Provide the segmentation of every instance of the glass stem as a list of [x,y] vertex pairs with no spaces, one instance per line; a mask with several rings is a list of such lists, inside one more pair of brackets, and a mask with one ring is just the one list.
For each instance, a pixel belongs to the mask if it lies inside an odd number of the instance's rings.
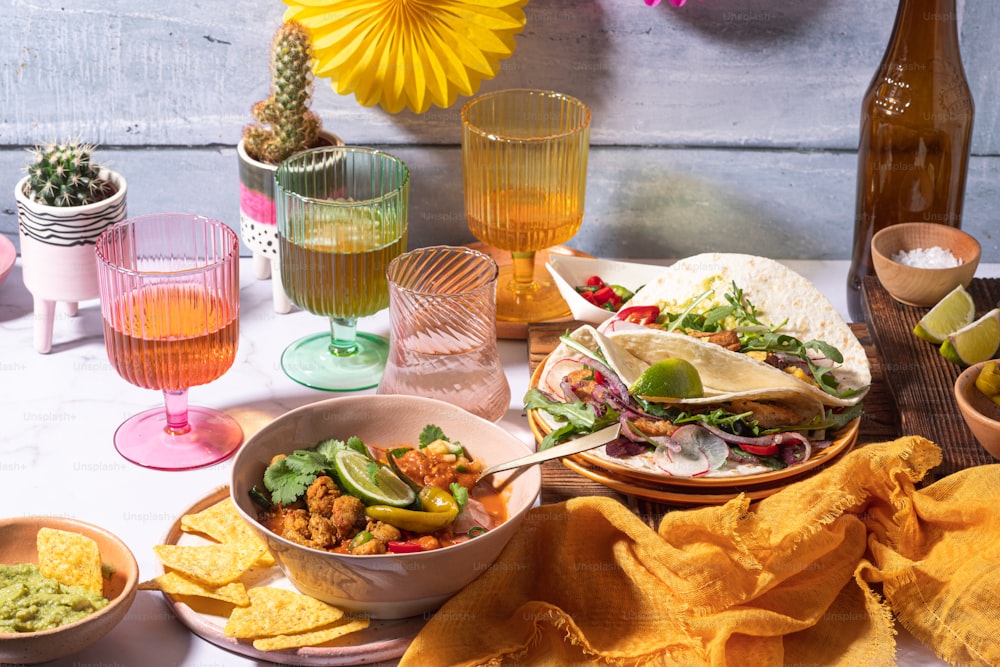
[[188,419],[188,399],[187,390],[163,390],[167,425],[165,431],[171,435],[182,435],[188,433],[191,429]]
[[352,356],[358,352],[358,346],[356,341],[357,331],[357,318],[331,318],[331,343],[329,347],[330,352],[335,356],[340,357]]
[[523,293],[535,291],[539,287],[534,279],[535,251],[519,252],[516,251],[511,253],[513,257],[512,268],[513,278],[510,284],[511,289],[517,293]]

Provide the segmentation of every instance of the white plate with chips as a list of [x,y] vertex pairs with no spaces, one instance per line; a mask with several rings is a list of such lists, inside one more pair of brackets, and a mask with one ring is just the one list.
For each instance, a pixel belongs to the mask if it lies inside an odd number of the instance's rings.
[[[325,644],[278,651],[260,651],[249,642],[226,636],[224,630],[232,604],[220,601],[163,593],[167,604],[175,615],[190,631],[209,642],[240,655],[281,664],[321,666],[339,666],[368,664],[400,658],[428,619],[422,616],[396,620],[372,620],[367,628],[344,636],[334,642]],[[253,570],[242,578],[246,587],[266,586],[296,591],[294,587],[277,566]],[[169,545],[194,545],[217,544],[212,540],[199,534],[183,530],[181,517],[172,524],[162,544]],[[194,515],[230,497],[228,487],[221,487],[191,506],[183,515]]]

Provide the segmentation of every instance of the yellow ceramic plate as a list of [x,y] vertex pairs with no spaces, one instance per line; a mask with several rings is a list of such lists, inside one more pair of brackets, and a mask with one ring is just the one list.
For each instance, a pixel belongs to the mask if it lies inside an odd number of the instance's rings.
[[602,468],[591,465],[579,459],[578,455],[562,459],[563,465],[585,477],[623,494],[671,505],[695,506],[723,504],[743,493],[752,500],[759,500],[784,488],[789,484],[780,484],[776,486],[756,486],[749,489],[731,488],[718,488],[698,490],[674,489],[661,485],[621,476]]
[[[831,445],[813,454],[805,463],[780,470],[741,475],[706,477],[680,477],[654,471],[641,469],[617,463],[613,460],[596,454],[596,450],[577,455],[577,461],[628,479],[655,483],[676,488],[699,490],[740,486],[770,484],[791,480],[811,471],[850,450],[856,442],[860,424],[860,417],[848,424],[836,434]],[[539,444],[551,429],[551,425],[539,410],[528,410],[529,425]],[[543,360],[532,374],[530,386],[537,387],[541,371],[544,366]]]

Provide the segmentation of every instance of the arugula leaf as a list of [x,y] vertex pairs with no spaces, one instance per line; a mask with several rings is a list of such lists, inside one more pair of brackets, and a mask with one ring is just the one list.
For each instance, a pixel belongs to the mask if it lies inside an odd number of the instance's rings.
[[619,413],[608,406],[605,414],[598,416],[591,406],[579,400],[568,403],[552,400],[543,392],[535,388],[530,388],[524,397],[525,409],[536,409],[545,411],[563,424],[550,431],[539,444],[539,449],[547,449],[578,434],[586,434],[612,424],[618,421]]
[[705,317],[692,314],[693,309],[702,301],[713,294],[713,290],[710,289],[697,296],[685,310],[678,316],[674,319],[669,321],[668,325],[664,328],[667,332],[672,331],[678,328],[699,328],[703,325],[698,324],[699,321],[703,322]]
[[579,400],[569,402],[553,401],[537,388],[530,388],[524,397],[525,409],[540,409],[550,414],[558,420],[567,422],[577,428],[588,432],[593,429],[597,419],[597,415],[591,406]]

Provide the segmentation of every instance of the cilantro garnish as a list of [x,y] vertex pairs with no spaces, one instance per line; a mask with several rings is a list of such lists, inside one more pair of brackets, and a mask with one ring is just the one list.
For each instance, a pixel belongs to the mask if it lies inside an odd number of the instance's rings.
[[448,441],[448,439],[441,428],[433,424],[429,424],[424,427],[418,438],[418,441],[421,447],[423,447],[437,440],[443,440]]
[[263,477],[264,486],[271,494],[272,503],[287,505],[295,502],[303,496],[311,483],[318,477],[325,475],[335,476],[334,456],[340,449],[351,449],[369,456],[368,451],[360,437],[353,436],[346,441],[334,439],[328,439],[320,442],[315,448],[296,450],[266,467]]
[[454,482],[450,484],[450,491],[459,508],[459,512],[462,511],[468,502],[469,496],[469,491],[466,487]]
[[333,462],[316,450],[298,450],[273,463],[265,469],[263,480],[265,486],[271,493],[272,503],[287,505],[297,501],[315,479],[333,468]]

